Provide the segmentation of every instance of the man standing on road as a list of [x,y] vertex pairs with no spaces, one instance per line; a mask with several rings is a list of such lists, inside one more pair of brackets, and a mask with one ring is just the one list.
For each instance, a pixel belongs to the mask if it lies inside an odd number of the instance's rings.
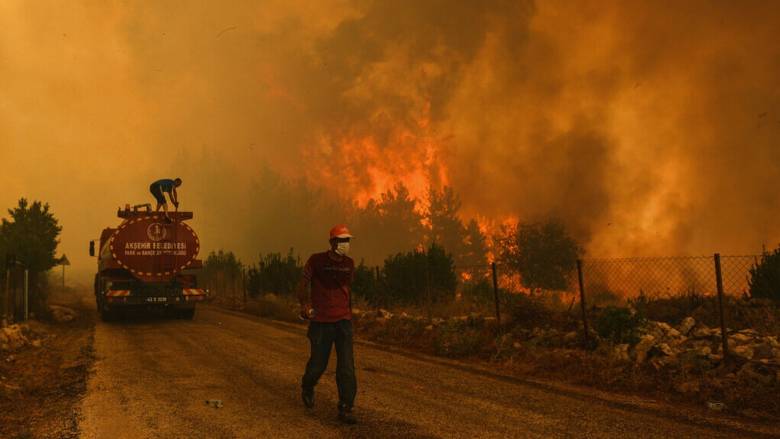
[[332,346],[335,345],[337,359],[336,376],[339,398],[338,408],[340,421],[351,425],[357,422],[352,412],[357,386],[355,374],[353,350],[353,328],[351,318],[351,293],[350,288],[354,273],[354,261],[347,255],[352,236],[345,225],[337,225],[330,230],[330,249],[325,252],[313,254],[307,261],[304,267],[303,277],[298,286],[297,292],[301,308],[301,317],[310,320],[307,334],[311,348],[310,355],[302,381],[302,398],[305,406],[311,409],[314,405],[314,388],[327,367]]
[[177,209],[179,204],[177,195],[176,188],[180,186],[182,181],[179,177],[174,180],[170,179],[161,179],[156,181],[150,185],[150,191],[157,201],[156,211],[159,212],[161,206],[163,207],[166,219],[170,220],[168,213],[168,207],[164,193],[167,192],[173,204]]

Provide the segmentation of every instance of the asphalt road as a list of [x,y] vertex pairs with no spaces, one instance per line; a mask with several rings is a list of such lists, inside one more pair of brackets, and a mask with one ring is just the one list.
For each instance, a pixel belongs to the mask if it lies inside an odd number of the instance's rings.
[[[96,361],[81,408],[80,430],[84,438],[209,438],[452,437],[540,437],[626,437],[691,438],[752,437],[739,423],[714,424],[665,406],[644,409],[588,391],[558,389],[519,380],[481,374],[462,367],[422,356],[394,353],[363,344],[355,345],[359,387],[355,413],[361,422],[355,426],[341,426],[336,419],[335,358],[318,386],[315,410],[307,412],[300,401],[299,382],[309,350],[303,327],[273,322],[205,306],[200,308],[193,321],[141,319],[109,324],[98,322],[95,332]],[[206,399],[222,399],[223,408],[206,406]]]

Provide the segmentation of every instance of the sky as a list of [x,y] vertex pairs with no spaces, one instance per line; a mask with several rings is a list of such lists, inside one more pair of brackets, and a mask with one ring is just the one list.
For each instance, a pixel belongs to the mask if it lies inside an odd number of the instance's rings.
[[[318,251],[326,245],[327,224],[343,221],[333,203],[361,205],[401,181],[421,200],[429,187],[451,186],[462,197],[464,220],[477,218],[486,229],[511,219],[529,221],[552,216],[561,218],[593,257],[754,253],[780,243],[780,192],[775,188],[780,174],[780,3],[762,1],[529,1],[361,0],[190,2],[145,2],[78,0],[68,2],[7,0],[0,5],[0,206],[12,207],[20,197],[48,202],[63,226],[60,252],[67,254],[76,272],[89,273],[96,265],[87,253],[89,239],[98,238],[102,228],[117,225],[116,207],[153,201],[147,187],[158,178],[182,177],[181,208],[195,212],[193,223],[206,251],[222,248],[236,251],[246,262],[262,251]],[[354,254],[370,254],[355,241]],[[290,192],[297,183],[310,191]]]

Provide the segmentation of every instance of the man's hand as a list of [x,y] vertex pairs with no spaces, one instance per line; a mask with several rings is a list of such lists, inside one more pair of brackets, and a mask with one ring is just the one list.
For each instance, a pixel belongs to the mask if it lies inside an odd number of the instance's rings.
[[310,304],[306,303],[302,304],[300,308],[299,314],[299,318],[303,320],[308,320],[312,318],[314,313],[312,308],[311,308]]

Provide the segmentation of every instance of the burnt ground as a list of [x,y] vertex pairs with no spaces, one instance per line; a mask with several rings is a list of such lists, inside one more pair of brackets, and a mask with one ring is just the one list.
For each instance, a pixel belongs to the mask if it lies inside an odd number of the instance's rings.
[[78,424],[79,412],[78,406],[86,391],[86,384],[93,361],[93,343],[95,323],[95,313],[88,303],[70,301],[63,304],[77,311],[79,315],[74,320],[65,323],[30,321],[30,327],[41,339],[41,347],[26,346],[12,352],[0,351],[0,438],[79,438]]

